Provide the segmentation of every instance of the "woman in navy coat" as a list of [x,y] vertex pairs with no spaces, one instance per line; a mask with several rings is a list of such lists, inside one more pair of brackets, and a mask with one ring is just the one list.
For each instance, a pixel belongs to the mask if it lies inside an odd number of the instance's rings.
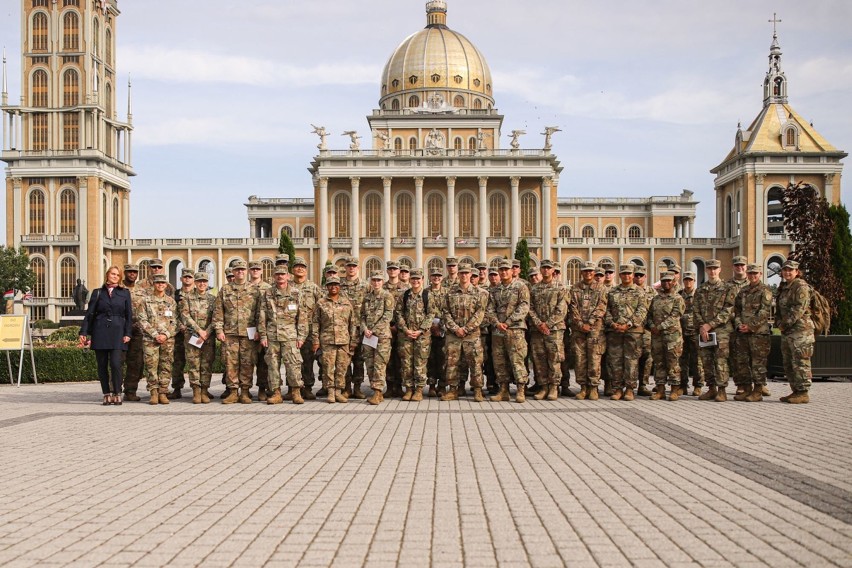
[[130,292],[121,285],[121,272],[117,266],[111,266],[107,272],[103,286],[95,290],[90,297],[86,316],[80,330],[80,347],[88,346],[95,350],[99,377],[102,389],[104,405],[116,404],[121,406],[123,351],[127,350],[132,330],[132,313]]

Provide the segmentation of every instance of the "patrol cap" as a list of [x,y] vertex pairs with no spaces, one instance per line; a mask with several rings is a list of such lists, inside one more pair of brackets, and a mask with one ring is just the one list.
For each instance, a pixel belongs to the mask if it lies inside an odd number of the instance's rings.
[[456,257],[447,257],[447,266],[454,266],[458,265],[458,261]]
[[594,271],[598,268],[594,262],[592,261],[585,261],[581,267],[581,271]]
[[162,259],[156,258],[155,259],[151,259],[148,263],[149,267],[163,267],[164,265]]
[[296,256],[293,260],[293,267],[300,266],[307,267],[307,264],[304,258],[300,256]]
[[194,272],[192,269],[184,268],[181,272],[181,276],[182,278],[188,276],[195,278],[194,277]]
[[346,262],[346,266],[358,266],[359,262],[358,258],[354,257],[349,257]]
[[227,269],[226,267],[225,273],[226,277],[233,277],[233,269],[229,267]]
[[511,261],[507,260],[508,259],[504,259],[500,261],[498,265],[498,269],[511,269],[512,265]]
[[516,268],[520,268],[521,264],[519,259],[512,259],[511,263],[511,267],[513,268],[518,267]]
[[498,269],[493,267],[491,267],[490,269],[489,267],[488,274],[489,276],[494,275],[499,275]]
[[683,280],[695,280],[695,273],[693,272],[685,272],[682,277]]
[[199,281],[209,281],[209,276],[207,272],[197,272],[192,276],[194,276],[194,280]]
[[605,270],[609,270],[613,271],[615,270],[615,266],[613,262],[608,260],[605,260],[600,262],[600,266]]
[[598,275],[603,276],[605,275],[605,271],[603,267],[599,266],[598,265],[595,269],[595,273],[596,277]]
[[430,276],[438,276],[443,277],[443,272],[441,269],[437,268],[433,268],[430,273]]
[[333,285],[340,285],[340,279],[335,276],[333,276],[326,279],[326,286]]
[[478,262],[473,266],[478,270],[488,269],[487,268],[487,264],[484,262]]
[[274,273],[275,275],[284,274],[289,274],[289,271],[286,266],[279,266],[275,268]]
[[336,266],[332,264],[326,266],[325,271],[324,271],[326,274],[331,273],[337,274],[338,270],[337,266]]
[[747,272],[750,273],[758,273],[762,271],[762,269],[760,265],[756,264],[749,264],[747,267]]
[[386,264],[386,269],[390,270],[391,269],[399,269],[400,267],[399,263],[398,262],[393,260],[389,260]]
[[644,266],[640,265],[634,265],[634,275],[638,275],[643,276],[647,274],[646,269]]
[[546,260],[542,260],[540,264],[540,268],[553,268],[554,265],[552,261],[548,259],[544,259]]
[[674,275],[672,272],[666,271],[661,274],[660,281],[673,281],[674,279]]
[[747,265],[748,263],[747,257],[743,256],[734,256],[733,259],[732,264],[735,265]]
[[231,268],[232,270],[243,269],[243,270],[247,269],[247,265],[245,261],[241,259],[238,259],[231,264]]
[[462,273],[470,273],[472,268],[470,264],[466,263],[463,263],[459,265],[459,270],[457,271],[461,274]]
[[124,272],[129,272],[134,271],[139,272],[139,265],[137,264],[125,264],[124,267]]
[[786,268],[799,270],[799,262],[798,262],[791,260],[786,260],[782,266],[782,269]]
[[668,271],[674,273],[679,274],[682,272],[682,268],[678,265],[677,264],[673,264],[673,265],[669,267]]
[[404,272],[409,273],[411,269],[410,268],[409,266],[405,264],[401,264],[400,267],[400,272]]
[[374,280],[384,280],[384,273],[380,270],[376,270],[371,272],[371,279]]
[[721,266],[721,262],[717,259],[711,259],[706,262],[706,268],[720,268]]
[[278,254],[275,259],[275,263],[277,264],[281,263],[285,264],[289,264],[290,260],[290,258],[288,254]]
[[540,273],[539,269],[533,268],[529,270],[528,274],[529,276],[540,275]]
[[168,280],[166,276],[167,275],[161,274],[153,276],[153,282],[154,284],[161,283],[168,283]]
[[262,269],[262,263],[258,261],[253,261],[249,263],[249,269]]
[[633,274],[635,270],[635,266],[631,263],[627,263],[629,264],[624,264],[620,265],[619,270],[619,274],[621,274],[628,273]]
[[416,268],[418,269],[412,269],[411,271],[410,278],[413,279],[422,279],[423,277],[423,273],[422,269]]

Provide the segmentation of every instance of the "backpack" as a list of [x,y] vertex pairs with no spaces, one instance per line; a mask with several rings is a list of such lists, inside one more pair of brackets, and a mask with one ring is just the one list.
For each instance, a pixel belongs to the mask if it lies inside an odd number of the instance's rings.
[[814,326],[815,335],[827,335],[829,331],[831,323],[831,315],[832,309],[827,299],[812,286],[810,286],[810,307],[811,316]]

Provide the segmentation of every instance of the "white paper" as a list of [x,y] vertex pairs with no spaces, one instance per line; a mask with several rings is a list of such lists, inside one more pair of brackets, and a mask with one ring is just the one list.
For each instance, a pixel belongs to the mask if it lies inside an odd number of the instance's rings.
[[371,337],[367,337],[366,334],[363,338],[362,342],[363,344],[373,348],[377,348],[378,343],[379,339],[377,336],[373,335]]
[[439,318],[434,318],[433,321],[433,325],[437,326],[441,324],[441,319]]
[[204,342],[201,338],[195,335],[192,335],[189,341],[189,344],[195,347],[200,348],[203,346]]
[[255,340],[257,336],[257,327],[248,327],[247,330],[247,335],[249,340]]
[[709,336],[708,341],[702,341],[699,334],[699,347],[713,347],[718,345],[716,334],[715,332],[711,332],[707,335]]

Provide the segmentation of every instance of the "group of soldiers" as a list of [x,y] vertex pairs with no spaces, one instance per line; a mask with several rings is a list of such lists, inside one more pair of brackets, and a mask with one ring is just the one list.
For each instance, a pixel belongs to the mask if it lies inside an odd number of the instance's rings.
[[[701,400],[725,401],[729,375],[738,388],[734,400],[757,402],[769,394],[766,385],[772,305],[776,303],[775,324],[781,330],[785,372],[793,391],[783,402],[807,403],[814,336],[810,313],[810,287],[800,278],[796,262],[784,263],[777,299],[762,281],[761,267],[739,256],[733,259],[733,279],[721,281],[719,260],[707,261],[705,282],[696,289],[696,275],[675,265],[662,274],[657,288],[647,284],[645,268],[629,263],[616,268],[610,263],[584,262],[579,283],[564,285],[558,265],[544,259],[527,280],[520,278],[520,261],[503,260],[494,268],[480,262],[473,266],[447,258],[447,271],[414,269],[395,261],[361,279],[358,258],[348,258],[343,269],[327,264],[322,288],[308,279],[304,257],[276,256],[273,284],[263,280],[260,262],[233,261],[226,272],[227,281],[215,296],[208,291],[209,274],[184,270],[177,291],[166,280],[161,259],[149,261],[150,277],[139,283],[139,266],[125,264],[123,285],[132,290],[134,321],[127,359],[125,400],[139,400],[136,391],[144,370],[151,404],[164,404],[181,397],[187,372],[195,403],[209,403],[215,343],[218,339],[225,365],[223,403],[252,403],[251,388],[258,386],[257,399],[274,405],[289,400],[296,404],[322,397],[333,404],[368,398],[361,390],[366,376],[373,393],[366,402],[378,406],[387,396],[417,402],[430,395],[448,401],[470,394],[475,402],[484,402],[486,389],[494,402],[511,400],[510,385],[515,384],[514,401],[557,399],[560,395],[597,401],[601,381],[607,397],[632,401],[636,395],[659,399],[676,400],[687,393],[691,374],[694,395]],[[568,388],[572,366],[580,392]],[[322,384],[314,394],[316,362]],[[653,371],[654,389],[648,390]]]

